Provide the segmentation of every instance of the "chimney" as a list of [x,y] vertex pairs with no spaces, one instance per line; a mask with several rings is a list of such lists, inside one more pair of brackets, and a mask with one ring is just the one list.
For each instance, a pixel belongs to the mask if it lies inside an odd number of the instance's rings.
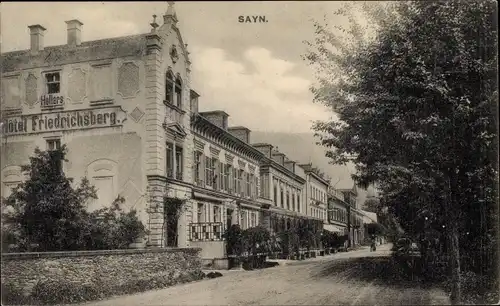
[[42,26],[39,24],[35,24],[37,25],[32,25],[27,27],[30,29],[30,37],[31,41],[30,42],[31,50],[33,53],[37,53],[38,51],[42,51],[44,48],[44,32],[46,29]]
[[66,21],[67,27],[67,44],[73,46],[79,46],[81,43],[81,26],[84,24],[78,20],[75,19],[73,20]]
[[255,144],[252,144],[252,146],[269,158],[272,158],[272,154],[271,154],[273,147],[271,144],[263,143],[259,143]]
[[228,127],[228,119],[229,115],[223,111],[219,110],[214,111],[206,112],[201,112],[200,115],[202,116],[213,124],[227,131]]
[[193,90],[190,90],[190,108],[192,113],[198,113],[199,109],[198,105],[198,99],[200,96],[198,93]]
[[245,127],[239,126],[237,127],[230,127],[228,130],[231,134],[244,142],[248,144],[250,143],[250,133],[251,131],[247,128]]

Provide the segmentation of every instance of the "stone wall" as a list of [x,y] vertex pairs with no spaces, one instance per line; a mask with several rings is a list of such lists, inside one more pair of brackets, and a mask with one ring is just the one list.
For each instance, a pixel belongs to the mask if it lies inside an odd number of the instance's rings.
[[2,254],[1,270],[2,268],[1,279],[3,285],[8,285],[23,291],[24,295],[30,295],[34,286],[40,281],[57,281],[87,284],[92,284],[96,286],[123,286],[138,279],[154,279],[162,276],[175,280],[190,273],[201,272],[200,248],[176,248],[170,249],[115,250],[96,251],[58,252],[30,253],[12,253]]

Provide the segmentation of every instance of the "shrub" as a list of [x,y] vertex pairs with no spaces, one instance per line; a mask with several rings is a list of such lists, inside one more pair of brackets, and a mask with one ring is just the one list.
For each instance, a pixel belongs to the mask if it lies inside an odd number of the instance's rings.
[[267,229],[261,226],[257,226],[244,230],[242,235],[244,248],[249,254],[256,254],[259,252],[267,252],[268,241],[270,240],[270,234]]
[[234,224],[225,232],[224,237],[227,242],[227,254],[230,255],[236,255],[238,256],[242,254],[243,250],[243,232],[238,224]]

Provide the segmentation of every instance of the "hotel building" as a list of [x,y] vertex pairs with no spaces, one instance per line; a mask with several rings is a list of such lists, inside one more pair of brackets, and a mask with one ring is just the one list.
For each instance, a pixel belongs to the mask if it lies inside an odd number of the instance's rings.
[[[120,195],[125,199],[123,210],[135,209],[150,233],[140,244],[156,247],[201,246],[203,258],[223,258],[226,252],[223,234],[232,224],[238,224],[244,229],[262,224],[273,232],[289,228],[289,221],[301,216],[327,222],[328,181],[310,165],[299,166],[269,144],[250,144],[250,130],[244,127],[228,127],[228,114],[222,111],[198,112],[200,95],[191,88],[191,66],[190,55],[179,31],[174,5],[170,2],[160,27],[154,15],[150,33],[92,41],[82,41],[83,22],[76,20],[67,21],[67,43],[59,46],[44,46],[45,28],[41,25],[30,25],[30,49],[2,54],[1,111],[2,117],[1,164],[2,197],[8,196],[13,188],[25,179],[20,166],[28,163],[36,147],[45,150],[53,150],[65,145],[68,151],[62,170],[77,183],[86,176],[96,188],[98,199],[86,204],[90,211],[108,206]],[[173,230],[167,223],[165,198],[178,199],[184,203],[182,212]]]

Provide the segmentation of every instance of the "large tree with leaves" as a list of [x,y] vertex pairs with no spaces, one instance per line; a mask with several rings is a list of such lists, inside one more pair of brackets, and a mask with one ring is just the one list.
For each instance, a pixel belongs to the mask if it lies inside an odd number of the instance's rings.
[[[338,114],[339,120],[334,122],[318,122],[314,128],[321,137],[321,143],[331,149],[328,154],[336,164],[351,160],[357,165],[357,173],[354,177],[361,186],[376,182],[382,192],[384,201],[412,234],[422,233],[427,225],[439,228],[446,238],[453,282],[451,298],[453,303],[459,302],[461,297],[460,283],[462,250],[473,256],[487,252],[485,245],[494,250],[497,219],[495,220],[497,163],[496,85],[497,11],[496,3],[489,1],[455,1],[451,2],[395,2],[384,5],[364,4],[359,6],[370,26],[367,32],[353,17],[354,5],[340,10],[336,13],[349,17],[351,28],[331,30],[328,25],[316,23],[316,39],[308,44],[311,50],[304,56],[318,72],[319,83],[313,90],[315,101],[326,105]],[[470,236],[481,240],[476,251],[469,247]],[[490,252],[488,257],[492,260],[497,257]]]

